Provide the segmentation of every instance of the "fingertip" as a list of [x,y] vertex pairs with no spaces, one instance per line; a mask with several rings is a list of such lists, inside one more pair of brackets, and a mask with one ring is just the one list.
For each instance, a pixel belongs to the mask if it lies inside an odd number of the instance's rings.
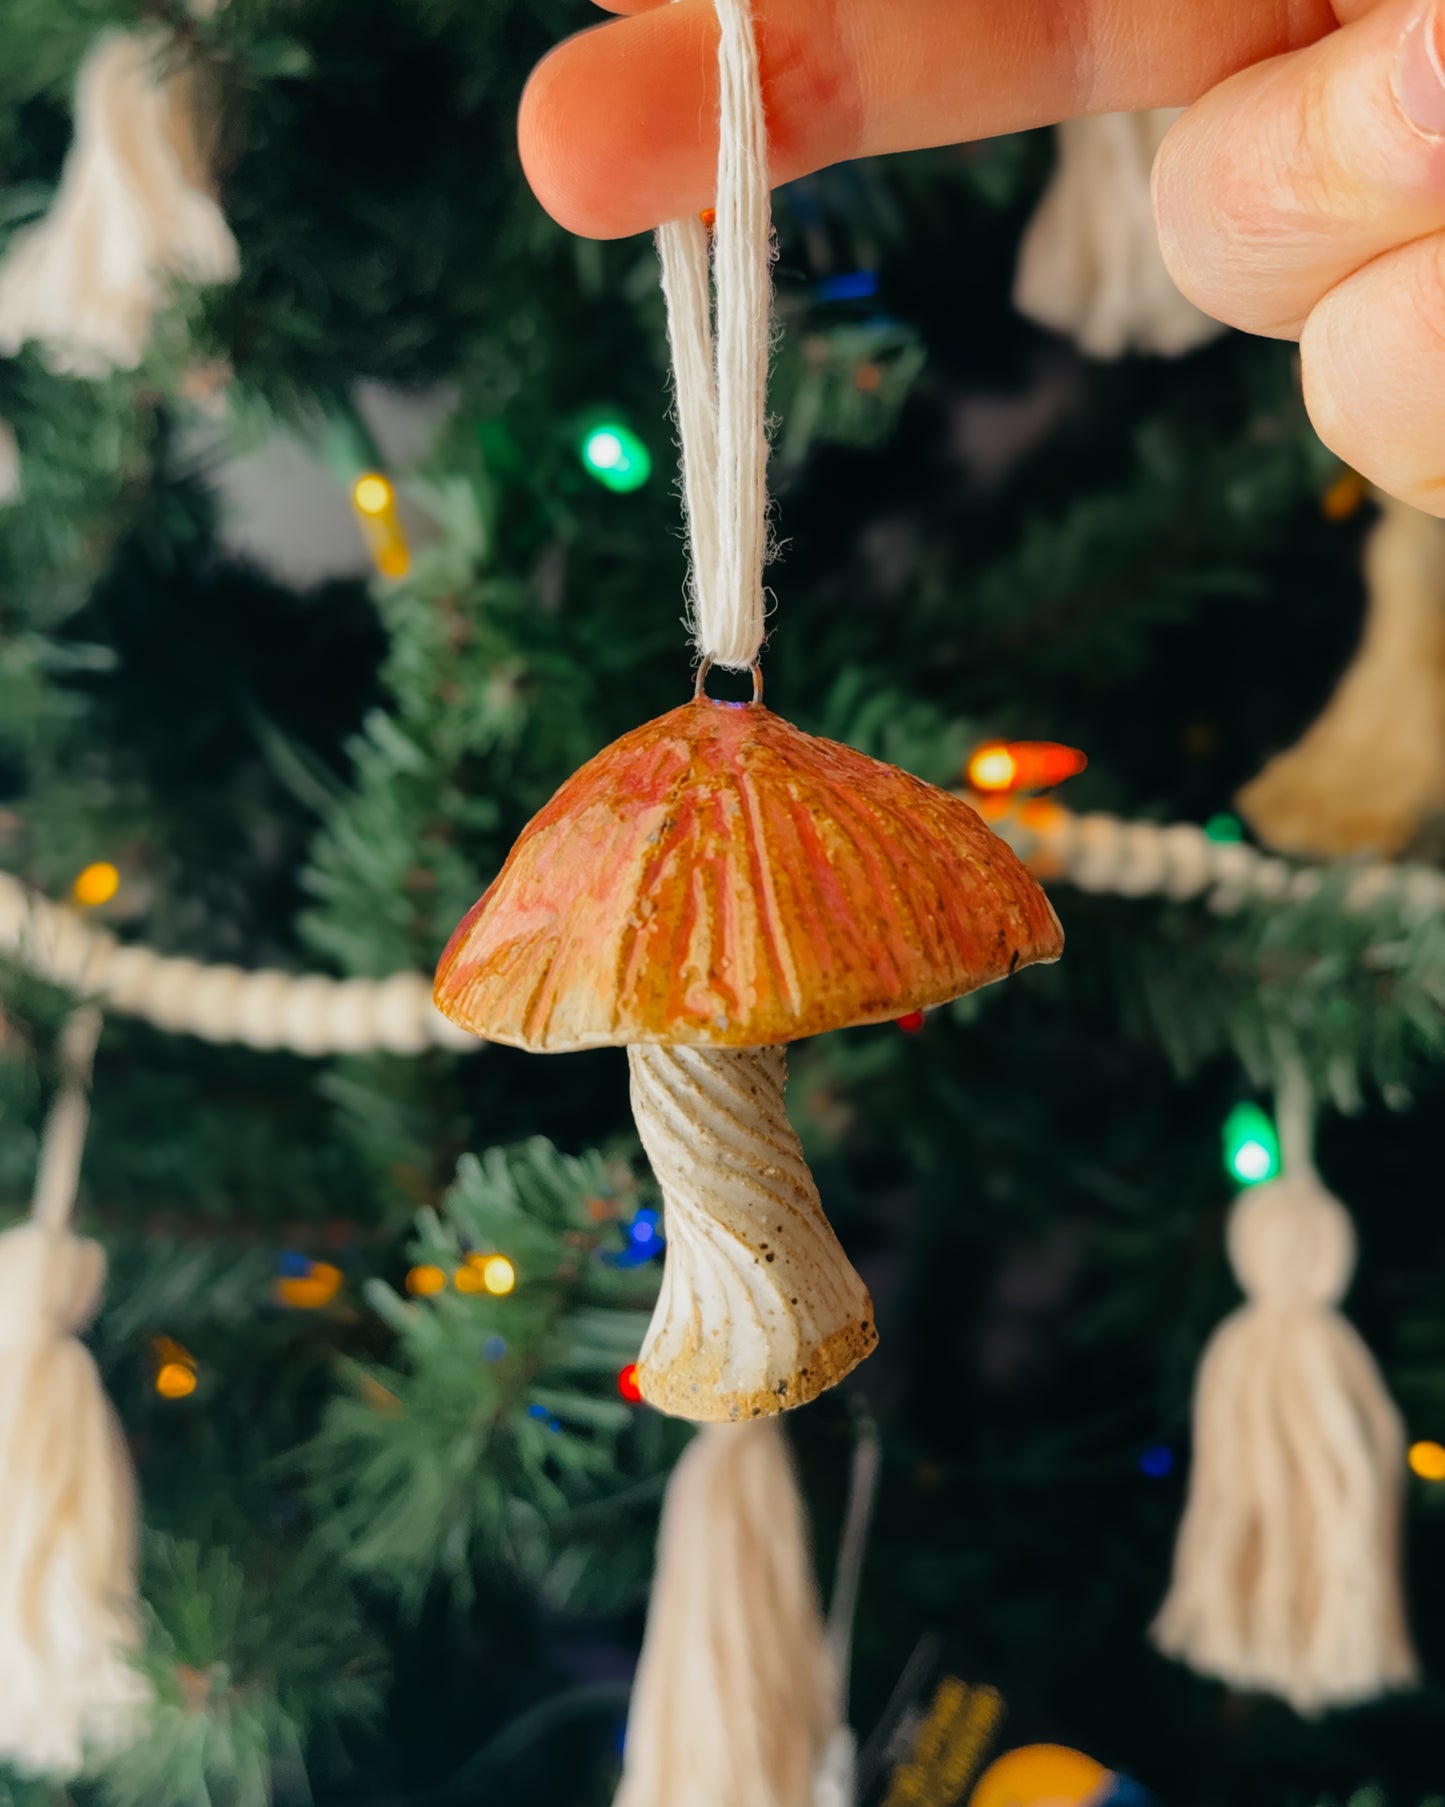
[[663,6],[630,18],[596,26],[556,46],[532,72],[519,105],[518,138],[524,172],[542,206],[566,229],[585,237],[610,239],[651,229],[657,222],[706,205],[711,198],[715,137],[703,129],[715,114],[715,45],[707,39],[712,10]]

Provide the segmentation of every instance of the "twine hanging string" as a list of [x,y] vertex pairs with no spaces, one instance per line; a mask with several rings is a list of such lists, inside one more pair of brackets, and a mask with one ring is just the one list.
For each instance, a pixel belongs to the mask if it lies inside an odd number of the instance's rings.
[[697,217],[664,224],[657,235],[668,321],[690,554],[689,626],[700,660],[737,670],[756,666],[765,634],[765,596],[761,574],[768,554],[766,392],[771,324],[771,232],[766,125],[750,0],[714,0],[719,26],[719,165],[710,269],[708,230]]
[[74,1206],[89,1117],[89,1083],[102,1020],[100,1011],[92,1005],[83,1005],[71,1014],[61,1036],[62,1083],[46,1124],[40,1152],[32,1208],[32,1220],[41,1228],[57,1234],[68,1230]]
[[1290,1055],[1279,1060],[1275,1092],[1276,1116],[1282,1172],[1288,1177],[1299,1177],[1314,1171],[1313,1151],[1314,1099],[1310,1085],[1298,1061]]

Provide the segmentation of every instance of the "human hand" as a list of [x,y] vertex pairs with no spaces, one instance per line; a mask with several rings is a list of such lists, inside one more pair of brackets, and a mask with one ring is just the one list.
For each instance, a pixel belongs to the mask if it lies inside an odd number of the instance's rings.
[[[1181,289],[1205,311],[1247,331],[1300,340],[1307,406],[1324,441],[1383,490],[1445,515],[1445,0],[1090,0],[756,0],[773,174],[781,182],[840,159],[984,137],[1082,113],[1195,103],[1170,133],[1155,168],[1155,192],[1165,256]],[[597,237],[623,236],[709,204],[717,152],[713,0],[605,0],[611,10],[632,14],[566,42],[537,68],[523,100],[520,128],[524,166],[540,199],[564,226]]]

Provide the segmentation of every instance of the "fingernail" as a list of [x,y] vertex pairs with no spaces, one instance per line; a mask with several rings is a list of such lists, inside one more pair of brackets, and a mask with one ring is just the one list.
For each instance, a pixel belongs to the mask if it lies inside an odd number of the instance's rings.
[[1410,24],[1401,41],[1395,68],[1394,85],[1397,98],[1405,115],[1418,129],[1433,135],[1445,135],[1445,59],[1442,55],[1442,6],[1433,3]]

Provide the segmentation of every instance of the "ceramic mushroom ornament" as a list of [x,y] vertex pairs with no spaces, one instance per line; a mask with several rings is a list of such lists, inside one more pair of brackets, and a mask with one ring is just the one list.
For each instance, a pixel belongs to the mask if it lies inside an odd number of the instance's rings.
[[[621,737],[576,773],[523,831],[494,882],[454,934],[438,966],[435,1000],[446,1015],[474,1034],[542,1053],[626,1044],[637,1128],[664,1193],[668,1242],[661,1292],[637,1367],[643,1397],[662,1410],[695,1420],[746,1418],[802,1404],[849,1373],[876,1342],[870,1298],[830,1229],[784,1105],[786,1043],[827,1030],[887,1020],[946,1001],[1062,951],[1062,933],[1045,895],[1013,854],[963,801],[844,746],[804,734],[763,706],[757,659],[763,636],[762,562],[765,540],[763,397],[768,337],[768,188],[755,50],[746,0],[719,0],[722,139],[714,256],[718,346],[714,356],[707,235],[696,220],[659,233],[677,384],[692,553],[693,621],[703,660],[692,701]],[[752,703],[713,701],[703,687],[711,664],[754,671]]]

